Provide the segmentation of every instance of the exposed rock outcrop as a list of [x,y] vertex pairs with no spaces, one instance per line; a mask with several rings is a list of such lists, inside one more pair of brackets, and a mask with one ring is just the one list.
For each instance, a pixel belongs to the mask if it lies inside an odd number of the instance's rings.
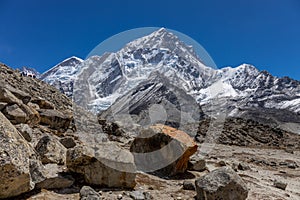
[[32,159],[36,156],[34,151],[11,123],[5,117],[1,112],[0,114],[0,176],[0,198],[5,198],[19,195],[19,194],[30,191],[34,188],[34,184],[31,178],[30,169],[30,159]]

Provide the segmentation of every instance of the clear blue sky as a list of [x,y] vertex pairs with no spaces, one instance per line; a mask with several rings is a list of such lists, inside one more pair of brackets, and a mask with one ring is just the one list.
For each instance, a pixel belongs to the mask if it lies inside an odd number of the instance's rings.
[[288,76],[300,80],[300,0],[253,0],[249,1],[231,0],[209,0],[205,1],[197,0],[147,0],[111,0],[107,1],[95,0],[78,1],[74,0],[48,0],[43,1],[37,0],[0,0],[0,61],[12,67],[30,66],[42,72],[64,59],[73,55],[83,58],[97,45],[104,40],[113,35],[129,29],[141,27],[166,27],[184,33],[200,43],[212,57],[219,68],[226,66],[236,66],[242,63],[251,63],[261,70],[267,70],[277,76]]

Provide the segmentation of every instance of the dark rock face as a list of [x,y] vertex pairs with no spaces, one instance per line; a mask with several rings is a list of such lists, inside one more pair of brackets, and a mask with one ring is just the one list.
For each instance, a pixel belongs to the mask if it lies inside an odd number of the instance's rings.
[[287,183],[281,181],[275,180],[274,182],[274,186],[280,189],[285,190],[287,186]]
[[65,148],[72,148],[76,146],[76,143],[72,137],[66,137],[62,138],[59,140],[61,144],[63,144]]
[[131,145],[130,150],[133,154],[135,158],[135,162],[139,170],[170,176],[180,173],[184,173],[188,166],[189,157],[194,154],[197,150],[197,145],[190,136],[188,136],[185,132],[163,125],[159,124],[144,130],[139,137],[135,138]]
[[197,199],[200,200],[214,200],[218,199],[231,200],[245,200],[248,195],[248,190],[245,184],[242,179],[238,175],[238,174],[228,167],[222,167],[196,180],[195,185],[196,183]]
[[186,190],[195,190],[195,186],[194,182],[190,181],[184,181],[183,184],[183,189]]

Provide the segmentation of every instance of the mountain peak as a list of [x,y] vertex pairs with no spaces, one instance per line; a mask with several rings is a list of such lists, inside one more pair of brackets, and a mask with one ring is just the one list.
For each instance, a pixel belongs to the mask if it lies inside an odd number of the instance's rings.
[[72,57],[67,58],[61,62],[57,65],[56,66],[60,65],[63,66],[67,65],[71,62],[76,62],[80,63],[84,61],[82,59],[75,56],[70,56]]

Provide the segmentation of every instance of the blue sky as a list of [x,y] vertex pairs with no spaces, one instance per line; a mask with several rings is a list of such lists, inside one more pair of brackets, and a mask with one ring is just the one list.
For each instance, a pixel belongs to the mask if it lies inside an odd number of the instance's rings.
[[41,73],[64,59],[73,55],[85,58],[92,49],[106,39],[118,33],[129,29],[143,27],[164,27],[182,32],[195,40],[203,46],[213,59],[219,68],[226,66],[236,66],[242,63],[251,63],[261,70],[267,70],[277,76],[289,76],[300,81],[300,0],[254,0],[250,1],[228,0],[224,1],[220,0],[203,1],[199,0],[187,0],[181,1],[177,0],[154,0],[148,1],[138,0],[113,0],[107,1],[87,0],[83,1],[59,0],[44,1],[36,0],[0,0],[0,61],[12,67],[27,66],[37,68]]

